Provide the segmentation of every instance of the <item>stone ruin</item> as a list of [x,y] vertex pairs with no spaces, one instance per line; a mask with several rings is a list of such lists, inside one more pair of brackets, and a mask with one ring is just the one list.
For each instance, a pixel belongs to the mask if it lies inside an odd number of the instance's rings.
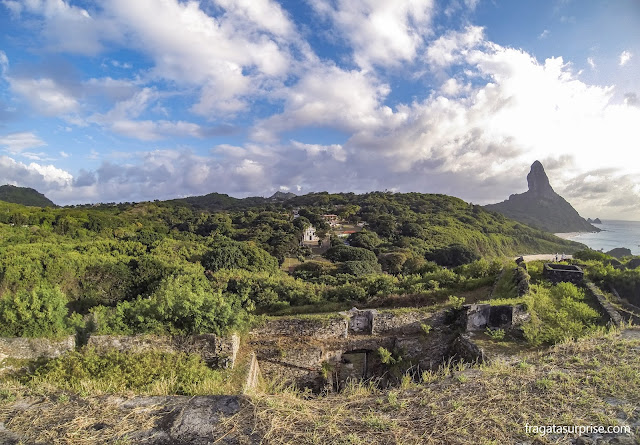
[[[379,349],[383,348],[400,362],[401,371],[435,370],[447,360],[484,361],[484,352],[474,345],[468,334],[491,327],[509,329],[520,324],[527,316],[522,306],[495,306],[476,304],[465,306],[459,310],[443,310],[435,313],[422,310],[361,310],[354,308],[346,312],[306,317],[281,317],[267,320],[250,332],[244,343],[252,358],[247,387],[255,386],[258,371],[266,378],[282,379],[316,391],[341,390],[349,381],[373,378],[382,385],[395,383],[389,364],[383,362]],[[179,337],[146,335],[134,336],[91,336],[87,344],[99,350],[115,349],[122,351],[140,352],[151,349],[169,352],[184,352],[200,354],[211,367],[234,367],[241,339],[237,336],[221,337],[206,335]],[[0,345],[0,357],[22,357],[27,349],[29,358],[50,355],[47,351],[61,348],[47,340],[35,341],[5,339]],[[75,344],[65,344],[63,350],[73,350]],[[44,350],[39,343],[47,343]]]
[[543,269],[543,277],[555,284],[562,282],[569,282],[579,286],[583,283],[584,273],[580,267],[576,265],[545,263]]
[[373,332],[373,323],[377,311],[373,310],[359,310],[355,307],[347,312],[341,312],[338,314],[348,317],[348,333],[356,335],[371,335]]
[[520,326],[531,318],[524,305],[499,305],[493,306],[489,304],[471,304],[463,306],[459,320],[466,332],[481,331],[488,329],[512,329]]

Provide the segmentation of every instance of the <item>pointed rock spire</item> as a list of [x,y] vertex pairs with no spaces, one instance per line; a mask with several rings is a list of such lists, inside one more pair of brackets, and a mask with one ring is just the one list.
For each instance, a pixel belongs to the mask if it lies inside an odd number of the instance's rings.
[[537,195],[548,195],[554,193],[553,189],[550,185],[549,180],[545,172],[544,168],[540,162],[536,160],[532,165],[530,172],[527,176],[528,188],[531,193]]

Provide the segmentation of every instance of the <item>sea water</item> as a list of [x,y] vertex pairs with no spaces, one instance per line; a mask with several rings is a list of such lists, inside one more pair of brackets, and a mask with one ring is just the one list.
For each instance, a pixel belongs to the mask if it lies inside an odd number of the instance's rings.
[[606,252],[614,248],[623,247],[630,249],[633,255],[640,255],[640,222],[636,221],[608,220],[602,220],[602,224],[593,224],[602,230],[599,232],[568,234],[560,234],[561,237],[585,244],[592,249]]

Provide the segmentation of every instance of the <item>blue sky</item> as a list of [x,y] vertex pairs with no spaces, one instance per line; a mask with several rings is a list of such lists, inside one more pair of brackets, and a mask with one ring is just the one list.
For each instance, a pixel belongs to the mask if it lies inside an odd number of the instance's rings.
[[554,187],[585,216],[640,220],[639,155],[640,131],[640,3],[634,0],[600,1],[395,0],[215,0],[195,2],[172,0],[114,0],[107,2],[48,0],[1,0],[0,5],[0,182],[33,187],[60,204],[163,199],[216,192],[237,196],[270,195],[279,189],[296,192],[393,190],[451,194],[475,203],[497,202],[526,189],[526,175],[533,160],[542,161]]

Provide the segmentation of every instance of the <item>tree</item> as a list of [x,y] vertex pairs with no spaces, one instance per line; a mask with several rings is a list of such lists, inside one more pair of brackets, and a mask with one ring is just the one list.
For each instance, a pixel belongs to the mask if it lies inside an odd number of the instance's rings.
[[243,269],[251,271],[275,271],[278,267],[278,260],[268,253],[251,242],[240,242],[218,237],[212,245],[212,249],[203,255],[201,263],[207,270],[216,271],[223,269]]
[[369,250],[363,248],[347,246],[343,245],[332,247],[325,252],[325,257],[333,262],[358,261],[366,261],[374,263],[377,263],[377,258],[375,254]]
[[478,254],[473,250],[461,244],[455,244],[434,251],[427,254],[426,256],[428,260],[433,261],[442,266],[450,267],[454,267],[470,263],[480,258]]

